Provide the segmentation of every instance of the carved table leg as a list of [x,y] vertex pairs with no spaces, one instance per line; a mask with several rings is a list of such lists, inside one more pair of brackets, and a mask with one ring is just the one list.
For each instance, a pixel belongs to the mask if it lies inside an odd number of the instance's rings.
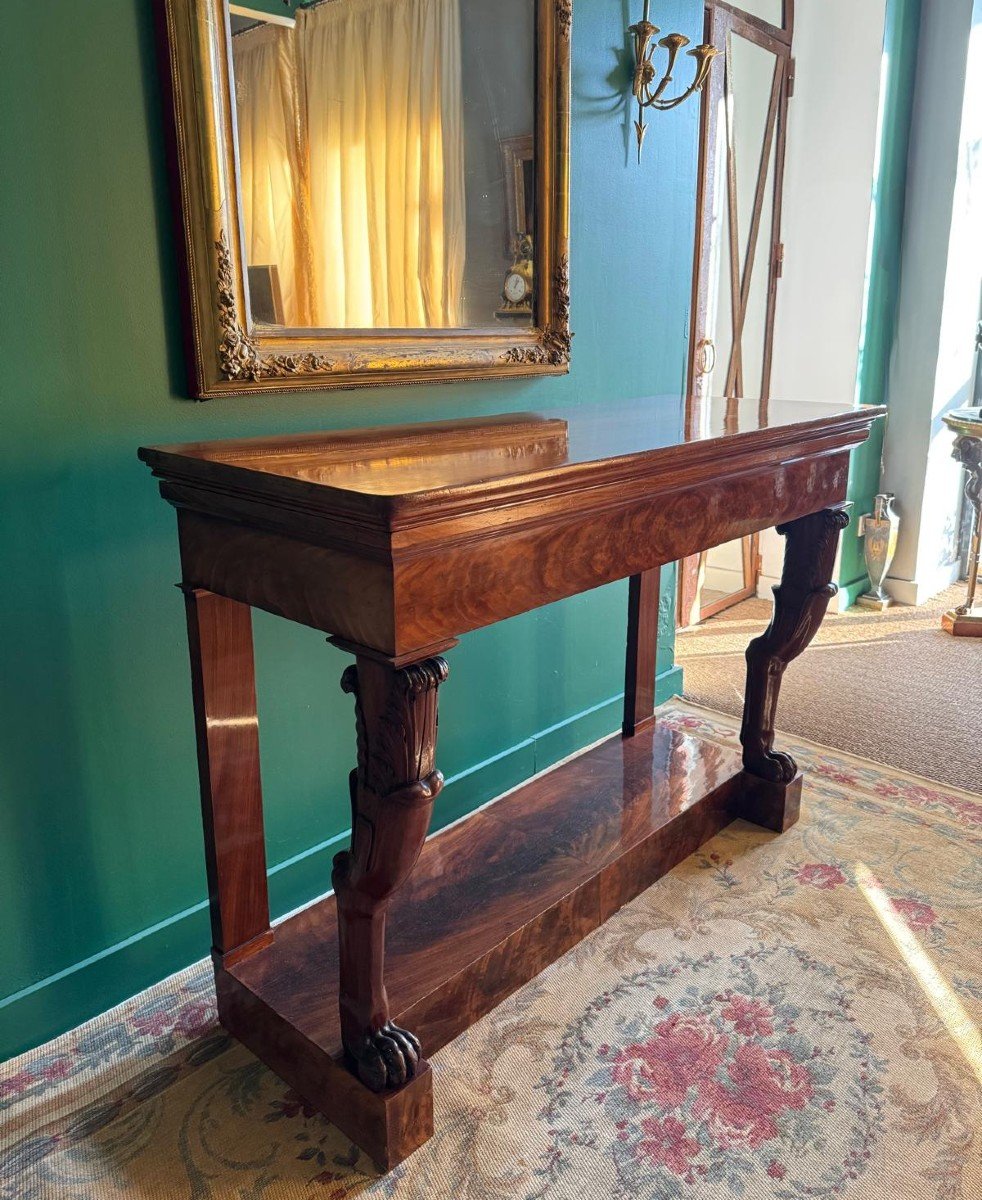
[[782,678],[787,664],[803,652],[816,633],[838,588],[831,580],[840,532],[849,524],[848,505],[835,506],[778,527],[778,532],[787,538],[781,584],[774,586],[774,610],[771,622],[765,633],[751,642],[747,650],[747,686],[740,739],[743,747],[743,762],[748,784],[744,814],[749,819],[780,831],[796,821],[801,785],[797,765],[790,755],[773,749],[776,713]]
[[333,884],[337,899],[340,952],[340,1012],[343,1047],[363,1083],[374,1092],[400,1086],[415,1075],[422,1054],[415,1035],[391,1023],[384,979],[385,916],[391,895],[407,879],[423,847],[435,799],[443,787],[443,777],[434,764],[437,723],[437,691],[449,674],[445,660],[437,657],[400,669],[360,655],[342,677],[342,690],[355,695],[358,737],[358,769],[351,774],[352,848],[334,858]]

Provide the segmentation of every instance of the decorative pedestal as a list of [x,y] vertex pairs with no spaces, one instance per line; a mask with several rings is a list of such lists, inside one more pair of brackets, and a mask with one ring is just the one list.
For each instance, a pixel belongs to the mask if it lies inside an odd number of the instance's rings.
[[946,612],[942,618],[942,628],[954,636],[982,637],[982,606],[977,606],[980,563],[982,552],[982,409],[964,409],[948,415],[943,420],[958,435],[953,448],[953,457],[964,465],[968,473],[965,491],[966,500],[973,509],[973,531],[970,545],[967,594],[964,604]]

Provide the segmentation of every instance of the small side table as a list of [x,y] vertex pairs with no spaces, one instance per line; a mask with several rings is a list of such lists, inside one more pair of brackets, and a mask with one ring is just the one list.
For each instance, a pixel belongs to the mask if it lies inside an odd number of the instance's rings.
[[982,607],[977,603],[980,565],[980,551],[982,547],[982,408],[958,410],[944,417],[945,423],[957,434],[952,456],[966,467],[968,474],[965,495],[974,512],[974,519],[968,566],[968,589],[965,603],[943,614],[942,627],[954,636],[982,637]]

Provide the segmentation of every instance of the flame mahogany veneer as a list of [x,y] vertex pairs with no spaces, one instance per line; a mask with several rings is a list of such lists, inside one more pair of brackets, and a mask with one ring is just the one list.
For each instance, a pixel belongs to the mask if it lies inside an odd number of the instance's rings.
[[[522,414],[416,426],[141,449],[166,499],[176,506],[187,613],[219,1012],[225,1026],[386,1169],[401,1161],[433,1133],[432,1078],[426,1059],[739,815],[780,832],[796,820],[802,780],[793,759],[773,749],[775,712],[784,666],[809,644],[835,591],[831,578],[845,506],[849,450],[864,441],[883,409],[775,404],[768,422],[742,401],[713,406],[694,424],[704,432],[683,441],[679,401],[660,399],[566,416]],[[428,841],[431,810],[444,781],[436,765],[437,694],[450,669],[442,656],[468,631],[626,576],[630,578],[623,736],[611,738]],[[250,607],[320,629],[355,656],[341,683],[355,705],[359,762],[351,774],[352,846],[334,859],[333,894],[272,929],[268,910]],[[741,755],[656,726],[652,718],[661,565],[773,525],[788,539],[785,566],[770,628],[750,644]]]

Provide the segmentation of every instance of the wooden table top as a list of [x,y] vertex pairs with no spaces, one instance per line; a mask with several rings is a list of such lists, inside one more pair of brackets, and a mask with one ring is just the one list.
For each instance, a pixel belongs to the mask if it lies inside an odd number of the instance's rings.
[[160,481],[161,495],[178,509],[183,586],[208,590],[319,629],[400,663],[449,646],[465,632],[845,501],[851,450],[865,441],[884,409],[803,402],[771,403],[762,422],[756,401],[714,402],[703,408],[696,433],[684,436],[685,405],[678,397],[655,397],[633,403],[412,425],[148,448],[139,451]]
[[676,396],[655,396],[633,402],[406,425],[141,448],[140,456],[159,477],[180,483],[283,500],[324,516],[333,509],[350,517],[359,512],[394,529],[403,519],[446,510],[447,501],[478,497],[491,504],[518,493],[541,496],[550,481],[558,490],[594,485],[627,473],[633,476],[739,458],[748,451],[769,451],[779,460],[790,445],[830,441],[829,450],[862,442],[872,422],[886,409],[802,401],[769,401],[767,419],[761,420],[758,400],[708,402],[697,431],[684,435],[685,401]]

